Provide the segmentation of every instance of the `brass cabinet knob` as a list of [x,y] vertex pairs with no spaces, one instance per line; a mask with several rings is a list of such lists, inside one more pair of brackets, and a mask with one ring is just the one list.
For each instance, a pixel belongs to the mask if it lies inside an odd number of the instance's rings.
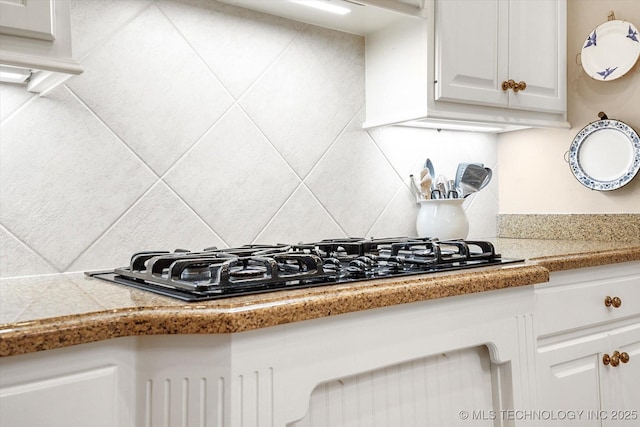
[[518,82],[520,83],[515,83],[513,88],[514,92],[523,91],[525,90],[527,86],[526,82],[522,81]]
[[620,354],[620,361],[623,363],[628,363],[630,359],[629,353],[623,352],[621,353]]
[[616,367],[620,364],[620,354],[618,351],[614,351],[610,358],[610,362],[611,366]]
[[621,363],[628,363],[631,357],[625,352],[620,353],[616,349],[611,356],[605,353],[603,356],[603,365],[610,365],[613,367],[617,367]]
[[622,302],[620,298],[616,296],[617,297],[614,297],[606,296],[604,302],[605,306],[608,307],[614,306],[612,307],[617,308],[621,307]]
[[507,81],[503,81],[502,84],[502,90],[507,91],[505,90],[512,89],[516,92],[525,90],[527,86],[526,82],[523,81],[517,82],[514,81],[516,80],[510,79]]

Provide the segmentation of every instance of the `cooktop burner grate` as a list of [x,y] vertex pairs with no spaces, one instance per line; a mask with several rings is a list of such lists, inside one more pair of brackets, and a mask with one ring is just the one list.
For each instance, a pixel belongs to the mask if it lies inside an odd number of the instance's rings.
[[186,250],[145,252],[136,253],[131,258],[129,266],[101,272],[86,272],[89,276],[188,301],[200,301],[288,289],[295,289],[342,283],[464,269],[517,262],[523,260],[501,258],[490,242],[471,240],[457,240],[441,241],[437,239],[400,237],[396,238],[374,239],[351,238],[323,240],[315,243],[288,245],[248,245],[235,248],[208,248],[199,252],[191,252]]

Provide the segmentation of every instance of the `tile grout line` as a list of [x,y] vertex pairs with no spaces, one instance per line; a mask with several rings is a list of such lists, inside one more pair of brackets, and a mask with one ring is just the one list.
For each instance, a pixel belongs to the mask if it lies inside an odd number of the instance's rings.
[[138,204],[146,194],[148,194],[161,180],[160,176],[112,129],[107,124],[69,87],[65,84],[63,87],[70,93],[72,97],[76,99],[100,124],[120,142],[125,148],[131,154],[155,177],[155,181],[135,199],[129,207],[123,210],[121,214],[117,216],[115,220],[103,231],[66,266],[62,271],[65,272],[83,255],[90,249],[120,222],[126,213],[130,212],[132,208]]
[[64,271],[56,266],[43,255],[35,249],[30,245],[25,242],[15,234],[4,224],[0,223],[0,229],[4,230],[8,234],[13,238],[20,244],[25,247],[28,251],[32,253],[41,259],[59,273]]
[[389,159],[382,149],[381,149],[376,140],[371,134],[368,129],[365,132],[369,138],[370,138],[374,145],[398,177],[402,183],[407,189],[411,191],[410,185],[405,183],[405,179],[401,176],[399,171],[395,168],[393,164]]
[[167,189],[177,197],[205,226],[207,228],[225,245],[228,247],[230,247],[229,243],[205,220],[201,217],[193,207],[185,200],[167,183],[163,180],[160,181],[167,187]]
[[80,62],[87,58],[97,50],[111,40],[121,31],[146,11],[156,4],[156,0],[151,0],[147,5],[142,7],[137,11],[132,14],[129,18],[118,27],[106,35],[104,39],[99,41],[77,60]]
[[389,200],[381,212],[378,216],[374,221],[371,227],[368,229],[367,234],[371,234],[371,232],[380,221],[383,216],[388,210],[391,204],[398,194],[399,194],[403,187],[411,192],[411,188],[405,181],[381,148],[380,147],[375,139],[368,130],[364,132],[369,137],[373,144],[383,157],[388,164],[398,177],[400,181],[400,183],[396,191],[393,195]]
[[221,86],[228,95],[237,103],[237,100],[230,91],[224,83],[210,67],[198,51],[191,43],[188,39],[173,21],[170,17],[164,10],[161,6],[157,5],[156,6],[158,10],[175,30],[179,35],[182,40],[188,45],[191,50],[196,56],[201,63],[211,74]]
[[29,105],[39,98],[39,96],[38,95],[34,93],[31,97],[26,100],[0,122],[0,125],[3,125],[13,117],[21,111],[25,109]]
[[70,87],[65,84],[64,87],[93,117],[97,119],[99,123],[121,143],[135,158],[139,160],[141,164],[145,166],[148,170],[150,172],[155,175],[156,179],[160,179],[160,175],[149,165],[145,162],[143,158],[130,147],[107,123],[84,102],[80,96],[75,93]]
[[[335,218],[305,183],[305,179],[309,176],[349,127],[351,124],[358,116],[364,107],[361,107],[346,124],[318,159],[303,179],[298,174],[280,152],[248,114],[240,104],[239,106],[243,112],[259,132],[272,147],[275,151],[296,176],[312,196],[324,211],[344,234],[348,236],[348,234]],[[275,218],[282,209],[286,203],[290,199],[300,186],[299,184],[289,196],[254,239],[254,241],[263,233],[266,228]]]
[[395,198],[399,195],[402,190],[404,186],[404,183],[399,183],[398,187],[381,212],[379,216],[375,219],[373,223],[369,228],[366,233],[368,236],[373,237],[374,236],[370,236],[372,231],[379,222],[384,215],[389,209]]
[[155,188],[162,181],[158,180],[147,189],[127,208],[120,214],[117,217],[112,223],[83,249],[65,268],[62,272],[69,272],[70,267],[107,235],[131,210],[141,202],[143,198]]

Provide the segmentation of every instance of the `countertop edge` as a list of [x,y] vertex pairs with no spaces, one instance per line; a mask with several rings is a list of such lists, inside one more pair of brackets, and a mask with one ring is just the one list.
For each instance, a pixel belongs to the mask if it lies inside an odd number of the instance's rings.
[[356,286],[333,286],[320,289],[313,295],[303,293],[265,303],[238,305],[231,304],[226,307],[190,306],[153,306],[100,311],[28,322],[19,322],[0,325],[0,357],[10,356],[129,336],[184,334],[214,334],[235,333],[295,322],[396,305],[542,283],[548,281],[549,273],[546,268],[533,264],[523,264],[497,268],[485,268],[453,274],[414,276],[398,279],[387,279]]
[[550,272],[562,271],[613,264],[635,261],[640,261],[640,251],[636,248],[628,248],[624,249],[606,250],[596,252],[580,253],[576,254],[536,257],[529,259],[529,261],[545,268]]

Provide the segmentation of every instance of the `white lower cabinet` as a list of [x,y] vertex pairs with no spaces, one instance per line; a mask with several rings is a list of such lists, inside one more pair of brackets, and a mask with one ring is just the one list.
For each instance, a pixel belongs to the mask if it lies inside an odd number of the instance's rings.
[[535,394],[533,354],[533,288],[523,287],[374,309],[234,334],[216,335],[181,335],[131,337],[0,359],[0,402],[3,427],[46,426],[235,426],[329,426],[334,427],[364,425],[407,426],[530,425],[517,420],[502,421],[496,414],[515,408],[531,408]]
[[[549,417],[549,425],[612,426],[626,425],[633,426],[640,425],[640,308],[640,263],[634,262],[614,266],[598,267],[562,273],[552,273],[550,282],[536,287],[538,344],[537,352],[538,390],[538,403],[541,413]],[[620,305],[606,303],[607,297],[619,299]]]

